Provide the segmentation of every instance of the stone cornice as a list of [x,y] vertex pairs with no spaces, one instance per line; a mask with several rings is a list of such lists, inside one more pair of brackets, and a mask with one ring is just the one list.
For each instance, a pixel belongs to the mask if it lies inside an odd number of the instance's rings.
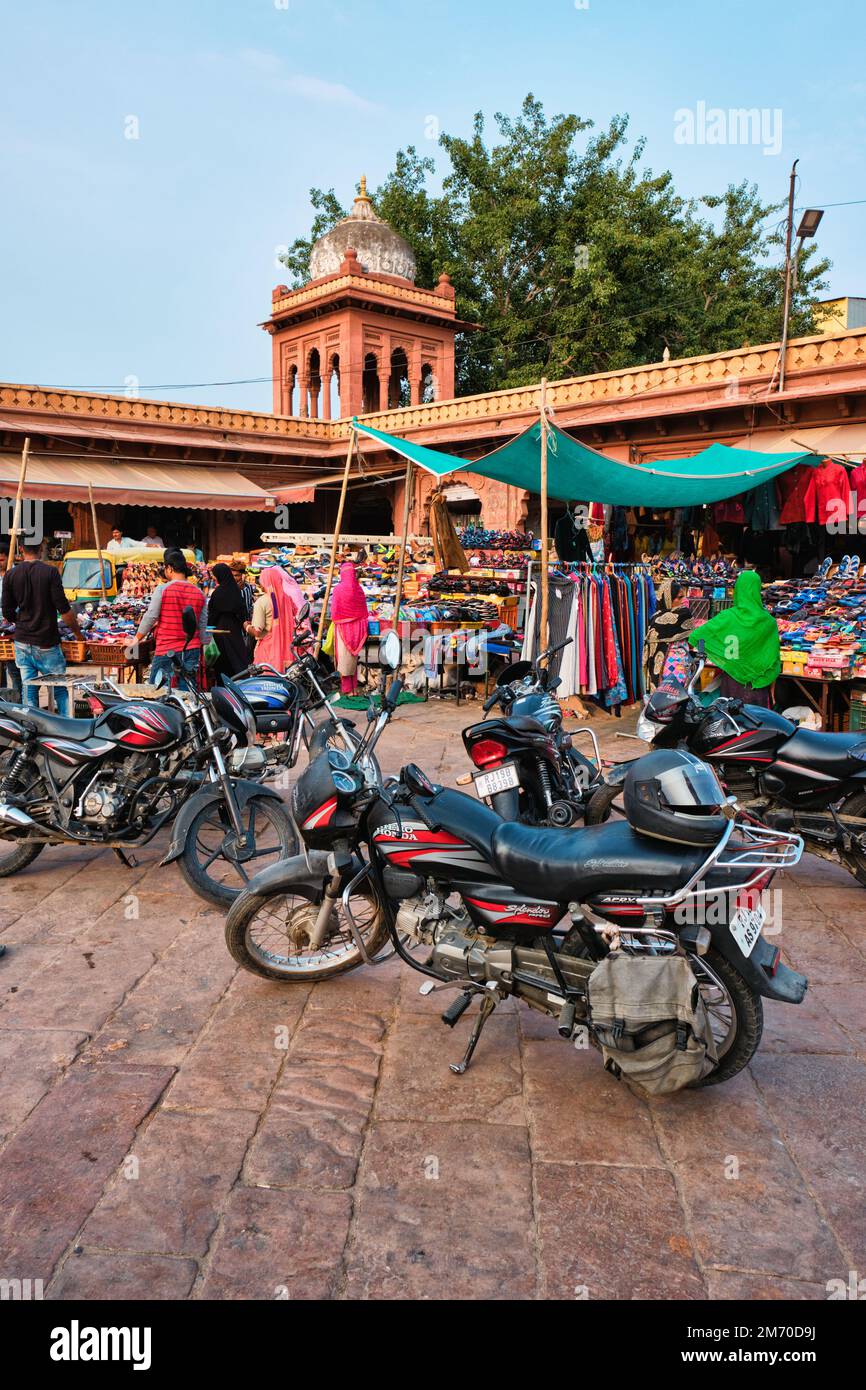
[[278,319],[288,312],[296,311],[311,303],[345,292],[363,293],[434,311],[452,320],[455,315],[454,301],[434,292],[411,286],[394,284],[384,277],[345,275],[335,275],[324,278],[316,284],[291,291],[272,302],[272,319]]
[[[853,329],[793,341],[788,345],[785,396],[770,393],[780,346],[772,344],[549,382],[546,396],[560,423],[572,425],[720,407],[725,404],[758,405],[768,401],[781,407],[799,394],[820,395],[866,388],[866,329]],[[332,422],[97,393],[48,389],[34,385],[0,383],[0,427],[51,432],[52,423],[105,435],[114,426],[134,430],[143,437],[157,441],[180,429],[188,432],[190,444],[231,449],[233,442],[267,452],[295,454],[312,451],[321,457],[344,450],[351,423],[347,418]],[[434,435],[439,439],[493,436],[519,430],[539,410],[540,386],[530,385],[364,416],[369,423],[390,433]]]

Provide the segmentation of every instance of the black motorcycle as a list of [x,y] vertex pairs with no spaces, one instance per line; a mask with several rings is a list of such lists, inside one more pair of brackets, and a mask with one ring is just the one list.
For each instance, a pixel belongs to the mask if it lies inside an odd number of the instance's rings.
[[[468,754],[477,769],[472,775],[477,795],[504,819],[564,828],[585,821],[587,805],[603,782],[600,753],[595,733],[588,728],[569,733],[563,729],[562,709],[553,694],[561,682],[550,674],[548,659],[571,643],[570,638],[540,654],[534,662],[522,661],[509,664],[498,674],[496,687],[482,707],[486,714],[499,704],[501,715],[465,728],[462,737]],[[593,758],[585,756],[574,747],[574,737],[585,736],[592,742]]]
[[[124,863],[131,864],[130,851],[150,842],[162,828],[173,821],[171,846],[161,863],[178,861],[182,875],[198,895],[224,908],[261,867],[297,852],[297,839],[289,812],[275,791],[229,773],[225,755],[232,742],[232,732],[215,717],[210,699],[194,689],[176,689],[161,700],[121,699],[93,718],[68,718],[0,700],[0,877],[7,877],[32,863],[47,844],[77,844],[111,848]],[[188,642],[195,630],[196,618],[191,607],[183,615]],[[253,730],[253,712],[241,710],[241,719]]]
[[[387,946],[427,979],[422,993],[438,987],[461,991],[442,1019],[452,1026],[476,998],[482,1004],[463,1058],[452,1070],[465,1071],[485,1021],[500,1000],[512,995],[558,1019],[561,1036],[570,1039],[587,1015],[587,982],[597,963],[614,950],[637,956],[677,955],[687,960],[713,1026],[716,1060],[700,1085],[725,1080],[746,1065],[761,1037],[761,997],[799,1003],[807,982],[780,962],[779,953],[761,935],[761,918],[751,916],[742,896],[767,885],[776,869],[796,862],[803,848],[799,838],[726,819],[715,843],[695,846],[652,839],[624,821],[575,830],[537,828],[505,821],[473,797],[434,784],[414,764],[384,783],[368,760],[396,705],[401,681],[394,682],[371,721],[361,747],[353,756],[329,749],[311,763],[295,784],[292,806],[307,854],[264,870],[232,905],[225,924],[228,949],[245,970],[285,982],[321,980],[369,963]],[[723,898],[724,910],[701,914],[700,906],[712,893]]]
[[[742,806],[765,824],[800,834],[807,850],[844,866],[866,886],[866,733],[825,733],[803,728],[773,710],[728,698],[719,698],[707,707],[698,702],[694,691],[705,661],[700,651],[693,657],[688,687],[674,681],[664,681],[648,699],[638,720],[637,735],[654,747],[684,747],[715,768],[726,787]],[[601,818],[619,795],[628,766],[628,762],[611,769],[593,799],[593,815]]]

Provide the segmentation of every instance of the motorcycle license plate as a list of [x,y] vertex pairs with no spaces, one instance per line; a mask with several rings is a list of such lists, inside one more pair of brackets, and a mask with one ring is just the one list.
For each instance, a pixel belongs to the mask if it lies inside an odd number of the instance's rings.
[[476,792],[480,798],[486,798],[504,790],[519,787],[519,778],[515,763],[506,763],[491,772],[473,774]]
[[738,907],[730,919],[730,931],[745,957],[749,957],[761,933],[766,915],[763,907],[759,905],[755,907]]

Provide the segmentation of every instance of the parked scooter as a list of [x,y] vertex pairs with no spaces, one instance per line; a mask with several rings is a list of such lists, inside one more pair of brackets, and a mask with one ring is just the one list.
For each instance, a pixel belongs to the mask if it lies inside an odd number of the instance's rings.
[[[598,743],[593,731],[587,728],[568,733],[563,728],[562,709],[553,694],[561,682],[550,675],[549,658],[572,642],[570,638],[540,654],[534,662],[522,661],[507,665],[498,676],[496,687],[482,706],[486,714],[498,704],[503,714],[464,729],[463,742],[477,771],[472,774],[477,795],[504,819],[539,825],[571,827],[585,820],[587,804],[603,781]],[[586,736],[592,742],[593,758],[586,757],[573,746],[575,737]]]
[[[161,701],[123,699],[92,719],[67,718],[0,700],[0,878],[30,865],[47,844],[83,844],[110,848],[128,865],[130,851],[151,841],[162,827],[174,821],[171,847],[161,863],[177,860],[185,880],[203,898],[225,908],[259,868],[297,851],[297,840],[289,813],[276,792],[231,774],[224,759],[231,732],[218,724],[209,696],[178,688]],[[196,630],[196,617],[191,607],[182,612],[187,644]],[[253,728],[252,711],[246,710],[247,727]]]
[[[729,793],[747,810],[767,825],[800,834],[808,851],[842,864],[866,886],[866,733],[826,733],[803,728],[770,709],[723,697],[704,707],[695,696],[697,681],[705,665],[702,650],[693,657],[688,687],[674,681],[664,681],[648,699],[637,724],[637,735],[656,748],[682,745],[715,768]],[[593,815],[602,816],[622,790],[629,763],[608,770],[604,785],[593,796]]]
[[[609,1066],[654,1063],[657,1048],[667,1063],[689,1060],[688,1084],[707,1085],[730,1078],[747,1063],[760,1041],[763,996],[794,1004],[802,999],[807,981],[784,965],[761,933],[763,915],[750,896],[801,856],[800,838],[738,821],[713,773],[697,761],[677,752],[656,754],[664,763],[632,777],[628,820],[576,830],[537,828],[505,821],[473,797],[434,784],[413,764],[383,783],[370,756],[395,709],[402,682],[395,680],[371,716],[363,744],[352,756],[330,749],[311,762],[294,787],[293,810],[307,853],[260,873],[229,910],[225,935],[230,952],[242,967],[266,978],[291,982],[324,979],[375,960],[386,946],[427,978],[421,992],[456,987],[459,995],[441,1017],[452,1027],[475,998],[481,1007],[463,1057],[451,1070],[465,1072],[486,1019],[500,1001],[512,995],[558,1019],[559,1033],[569,1040],[582,1025],[603,1049]],[[611,1018],[598,1005],[598,993],[607,1002],[624,962],[629,972],[636,963],[645,995],[662,968],[676,973],[690,1003],[662,1007],[651,1023]],[[400,652],[390,655],[385,638],[379,660],[396,669]],[[597,968],[604,964],[610,975],[596,991]],[[707,1031],[695,1023],[703,1011]]]

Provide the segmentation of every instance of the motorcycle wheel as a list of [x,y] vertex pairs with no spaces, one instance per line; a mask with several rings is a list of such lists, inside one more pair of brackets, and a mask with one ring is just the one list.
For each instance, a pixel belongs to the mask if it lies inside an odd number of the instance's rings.
[[622,792],[622,785],[616,785],[612,786],[605,782],[590,797],[586,807],[585,820],[586,825],[602,824],[609,819],[616,799]]
[[[844,865],[853,875],[861,885],[866,886],[866,852],[852,849],[851,853],[839,855]],[[848,798],[839,808],[840,814],[861,817],[866,817],[866,793],[857,793]]]
[[[35,860],[45,847],[45,842],[40,840],[22,841],[20,837],[12,836],[6,837],[0,834],[0,878],[11,876],[27,866]],[[12,755],[11,750],[5,750],[0,756],[0,780],[2,780]]]
[[191,888],[201,897],[223,909],[229,907],[256,874],[273,863],[298,853],[298,843],[293,824],[287,811],[281,803],[271,798],[256,795],[251,797],[241,812],[241,820],[246,830],[252,830],[256,845],[251,857],[241,861],[231,852],[236,839],[224,802],[212,802],[202,808],[191,824],[184,851],[178,862],[181,873]]
[[[308,948],[308,932],[317,917],[322,888],[311,884],[299,883],[277,893],[261,894],[246,890],[233,904],[226,921],[225,938],[229,953],[244,969],[268,979],[292,982],[324,980],[358,967],[364,962],[343,916],[342,905],[336,905],[337,927],[324,946],[312,953]],[[367,951],[371,956],[383,946],[388,934],[383,911],[372,895],[360,893],[353,896],[353,913]]]
[[763,1010],[761,997],[750,987],[733,965],[711,947],[703,957],[689,955],[689,962],[698,982],[701,995],[708,1014],[718,1050],[718,1062],[711,1072],[693,1085],[695,1089],[727,1081],[746,1066],[759,1045],[763,1027]]

